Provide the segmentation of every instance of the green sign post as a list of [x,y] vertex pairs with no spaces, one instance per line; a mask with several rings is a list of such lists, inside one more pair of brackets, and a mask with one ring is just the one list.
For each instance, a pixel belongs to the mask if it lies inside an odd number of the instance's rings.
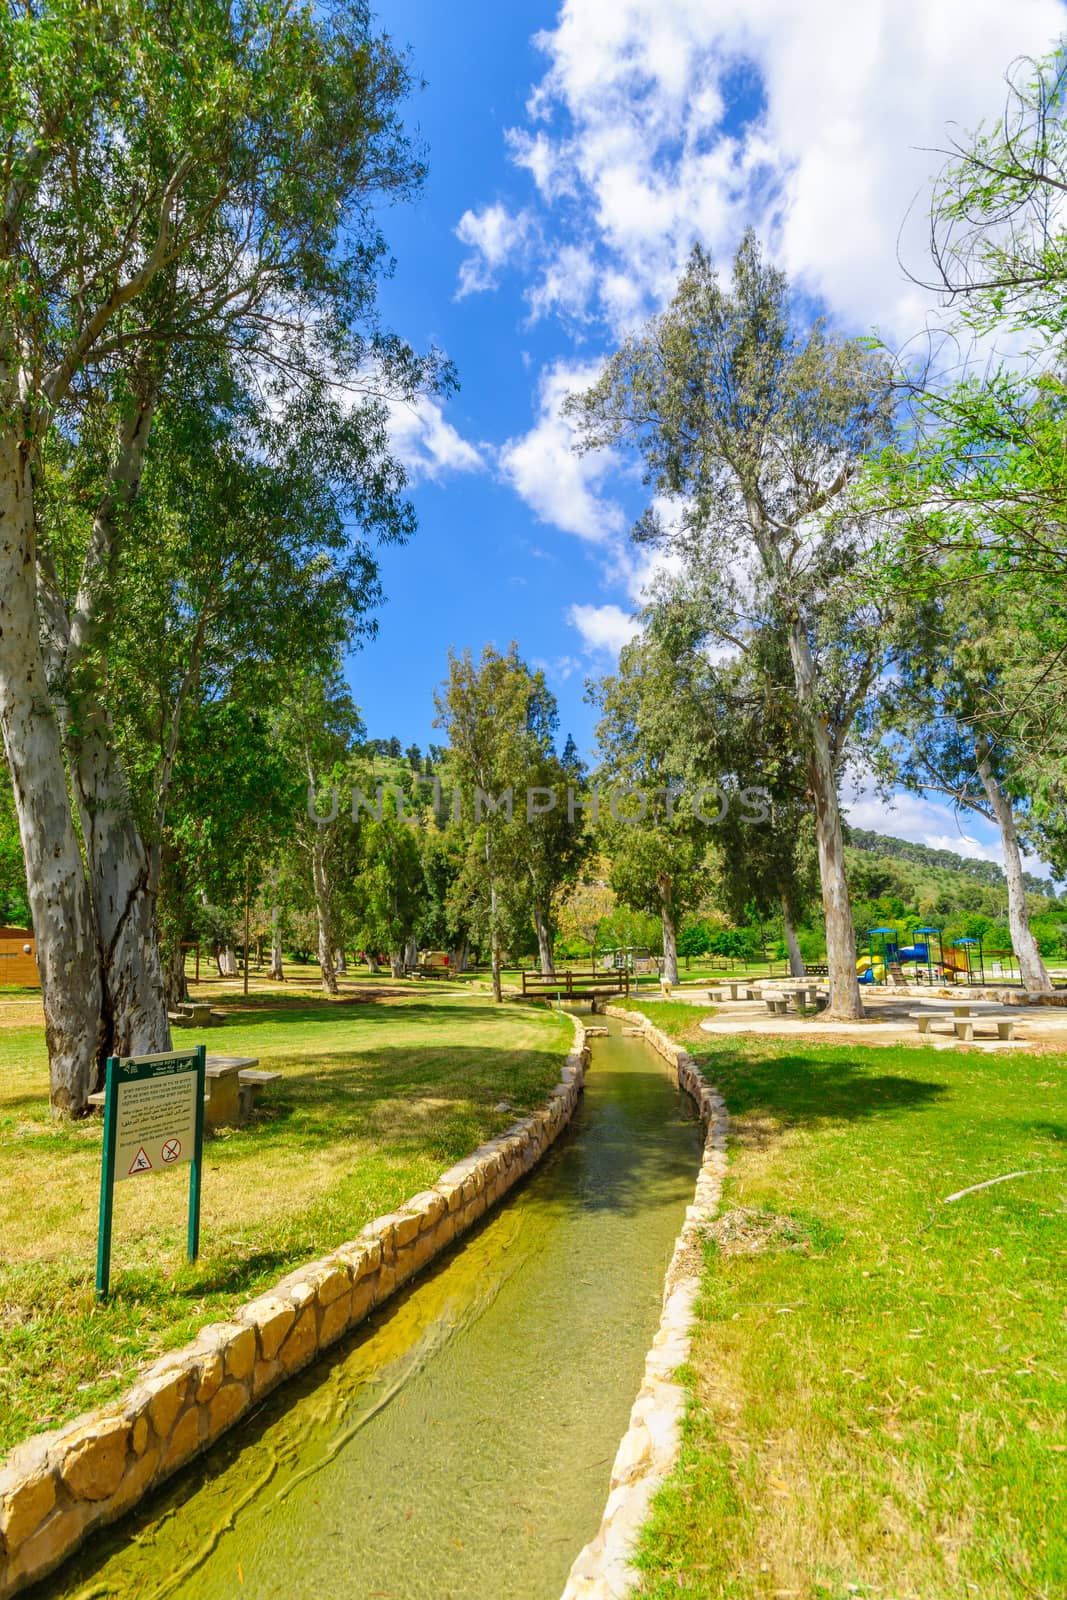
[[191,1263],[198,1256],[205,1083],[205,1047],[201,1045],[189,1050],[135,1058],[112,1057],[107,1060],[96,1282],[97,1299],[106,1300],[109,1287],[114,1183],[148,1173],[186,1164],[190,1167],[188,1222],[188,1257]]

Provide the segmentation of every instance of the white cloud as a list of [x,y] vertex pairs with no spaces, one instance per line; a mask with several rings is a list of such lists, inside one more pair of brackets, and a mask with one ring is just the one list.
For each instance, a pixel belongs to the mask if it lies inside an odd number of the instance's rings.
[[567,621],[581,633],[586,650],[591,653],[604,653],[616,657],[624,646],[640,632],[640,624],[615,604],[596,605],[590,604],[572,604],[567,613]]
[[541,280],[527,293],[533,322],[555,309],[580,321],[587,320],[599,277],[592,249],[582,245],[563,245],[545,267]]
[[919,198],[902,242],[907,262],[918,271],[926,263],[924,219],[929,178],[938,168],[949,122],[968,128],[1000,114],[1003,72],[1019,53],[1044,54],[1063,29],[1067,14],[1059,0],[852,0],[616,0],[563,0],[555,26],[536,36],[549,65],[528,104],[530,124],[509,134],[514,162],[530,171],[544,205],[556,208],[560,241],[541,279],[549,284],[578,228],[595,236],[602,256],[597,308],[617,333],[667,296],[694,238],[722,256],[731,251],[744,224],[755,224],[788,270],[853,325],[907,334],[922,323],[929,300],[904,278],[897,263],[898,231],[914,199]]
[[438,480],[448,472],[476,471],[486,466],[479,450],[461,436],[455,427],[445,419],[441,403],[429,397],[423,397],[413,404],[395,402],[390,405],[390,438],[397,455],[412,477]]
[[529,230],[530,220],[527,212],[512,213],[498,203],[484,207],[480,212],[467,209],[454,230],[460,241],[470,247],[473,253],[461,263],[456,299],[495,287],[497,270],[517,253],[525,241]]
[[559,412],[566,394],[589,385],[596,370],[559,362],[545,370],[539,388],[538,419],[529,433],[506,442],[499,454],[499,465],[506,479],[540,519],[591,542],[606,542],[622,534],[626,522],[621,507],[599,495],[599,486],[615,460],[609,452],[596,452],[579,458],[572,450],[572,426]]

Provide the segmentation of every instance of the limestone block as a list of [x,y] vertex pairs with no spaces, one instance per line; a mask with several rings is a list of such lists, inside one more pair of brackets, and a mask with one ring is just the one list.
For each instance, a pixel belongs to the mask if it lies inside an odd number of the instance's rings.
[[52,1472],[43,1467],[39,1470],[12,1483],[0,1501],[0,1531],[9,1552],[14,1552],[24,1543],[54,1507],[56,1499],[56,1485]]
[[332,1300],[322,1311],[319,1328],[319,1346],[324,1347],[332,1343],[344,1333],[350,1324],[353,1300],[352,1291]]
[[210,1443],[235,1422],[248,1407],[250,1396],[248,1387],[242,1383],[231,1381],[224,1384],[207,1407],[207,1424],[206,1439]]
[[405,1248],[415,1239],[419,1232],[421,1224],[421,1219],[417,1214],[409,1215],[401,1214],[394,1225],[394,1234],[397,1250],[398,1265]]
[[140,1456],[144,1453],[149,1437],[149,1428],[147,1418],[142,1413],[134,1421],[131,1434],[131,1444],[135,1455]]
[[9,1592],[51,1572],[80,1539],[93,1514],[93,1507],[85,1502],[76,1502],[55,1510],[13,1556],[4,1575]]
[[329,1270],[319,1275],[317,1286],[317,1299],[320,1306],[327,1307],[334,1301],[351,1292],[351,1279],[347,1264],[339,1261],[330,1266]]
[[157,1446],[152,1446],[129,1467],[118,1488],[104,1509],[106,1520],[112,1520],[136,1504],[150,1486],[160,1465],[161,1453]]
[[257,1400],[277,1383],[282,1373],[281,1363],[276,1359],[270,1360],[257,1360],[253,1369],[252,1386],[253,1399]]
[[198,1403],[204,1403],[211,1400],[221,1386],[224,1373],[224,1358],[217,1350],[201,1356],[199,1367],[199,1379],[195,1396]]
[[227,1346],[225,1356],[225,1373],[227,1377],[246,1382],[253,1372],[256,1358],[256,1338],[255,1329],[243,1326],[236,1331]]
[[317,1333],[315,1307],[309,1304],[301,1313],[279,1351],[279,1359],[284,1372],[292,1372],[306,1365],[315,1353],[317,1346]]
[[88,1422],[68,1441],[59,1473],[74,1499],[96,1501],[107,1499],[118,1487],[124,1473],[131,1432],[129,1424],[120,1416],[104,1417]]
[[296,1311],[293,1305],[273,1295],[268,1295],[252,1302],[239,1312],[240,1321],[253,1325],[257,1330],[260,1355],[263,1360],[270,1361],[275,1358],[296,1317]]
[[383,1265],[375,1281],[376,1287],[374,1302],[377,1306],[387,1299],[393,1293],[397,1281],[395,1264],[391,1262]]
[[189,1385],[189,1373],[185,1369],[172,1367],[155,1377],[149,1376],[145,1381],[147,1388],[152,1392],[148,1407],[149,1419],[158,1436],[165,1440],[170,1433],[178,1413],[185,1401]]
[[421,1221],[421,1230],[432,1229],[447,1210],[447,1202],[434,1188],[420,1192],[406,1203],[406,1210],[419,1214]]
[[376,1302],[378,1284],[377,1275],[361,1278],[353,1291],[350,1314],[350,1324],[354,1324],[361,1320]]
[[167,1472],[190,1459],[199,1447],[201,1414],[199,1408],[193,1405],[179,1419],[165,1447],[160,1470]]

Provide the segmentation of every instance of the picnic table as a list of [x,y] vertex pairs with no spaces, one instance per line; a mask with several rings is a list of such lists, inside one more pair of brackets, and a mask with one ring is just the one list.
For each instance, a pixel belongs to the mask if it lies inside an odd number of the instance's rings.
[[771,989],[764,988],[762,996],[772,1014],[787,1014],[790,998],[798,1010],[803,1005],[815,1006],[818,996],[818,989],[815,982],[779,985]]
[[753,986],[751,980],[726,980],[725,985],[729,992],[731,1001],[759,999],[759,989]]
[[[952,1022],[955,1035],[959,1040],[973,1041],[975,1021],[989,1020],[995,1023],[998,1039],[1005,1041],[1013,1040],[1016,1015],[1006,1014],[998,1002],[958,999],[951,997],[946,999],[924,999],[919,1002],[925,1010],[909,1012],[909,1016],[916,1021],[919,1034],[930,1034],[933,1022],[939,1018]],[[997,1015],[990,1017],[991,1011]]]

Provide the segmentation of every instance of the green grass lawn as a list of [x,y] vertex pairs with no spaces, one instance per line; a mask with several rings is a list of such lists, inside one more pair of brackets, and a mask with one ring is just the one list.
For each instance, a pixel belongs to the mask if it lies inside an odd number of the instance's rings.
[[[1067,1596],[1067,1107],[1063,1058],[1047,1054],[857,1047],[719,1038],[700,1033],[690,1007],[650,1003],[640,1008],[690,1049],[726,1098],[732,1119],[729,1172],[719,1237],[710,1241],[688,1382],[691,1398],[681,1465],[660,1496],[639,1553],[644,1597],[797,1597],[801,1600],[952,1600]],[[1027,1175],[945,1203],[958,1190],[1017,1170]]]
[[[111,1300],[97,1307],[93,1289],[102,1119],[53,1123],[47,1108],[47,1066],[37,997],[5,993],[0,1004],[0,1453],[31,1431],[54,1425],[120,1391],[141,1362],[181,1343],[300,1263],[352,1237],[368,1221],[434,1182],[441,1171],[543,1100],[574,1037],[569,1019],[512,1004],[501,1009],[464,988],[424,984],[397,998],[327,1001],[308,993],[212,993],[213,1002],[232,1012],[225,1026],[204,1035],[210,1052],[255,1056],[285,1077],[268,1089],[252,1123],[207,1137],[204,1162],[201,1260],[185,1264],[186,1168],[116,1185]],[[176,1044],[200,1037],[183,1031]]]

